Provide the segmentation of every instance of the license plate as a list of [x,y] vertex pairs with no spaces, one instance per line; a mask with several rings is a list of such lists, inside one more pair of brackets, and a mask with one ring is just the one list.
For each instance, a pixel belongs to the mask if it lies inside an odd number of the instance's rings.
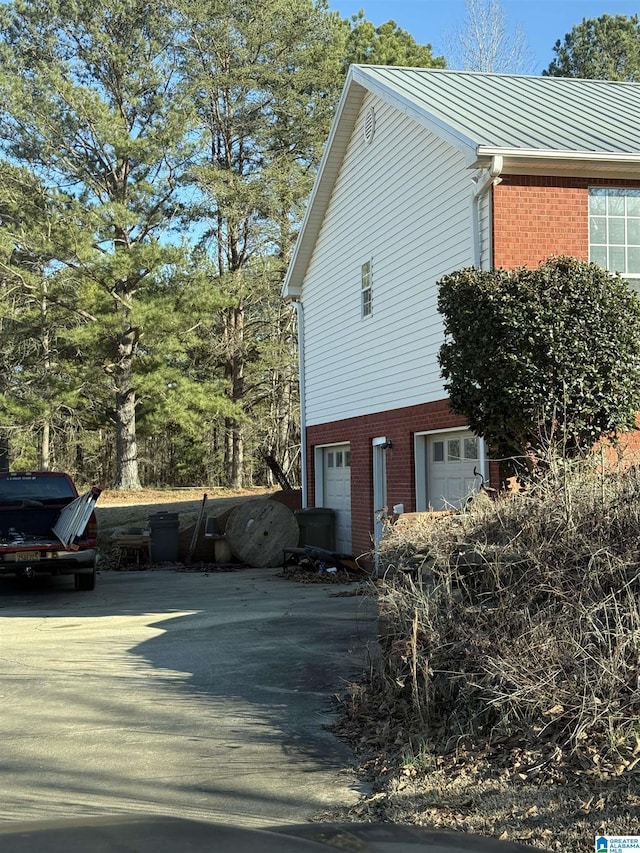
[[21,552],[16,552],[15,556],[16,562],[28,562],[39,559],[40,555],[38,551],[25,551]]

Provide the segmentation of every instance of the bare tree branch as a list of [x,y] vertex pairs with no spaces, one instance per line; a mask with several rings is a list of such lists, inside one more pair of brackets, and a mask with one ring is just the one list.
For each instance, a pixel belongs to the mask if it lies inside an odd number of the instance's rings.
[[466,0],[466,12],[464,20],[451,33],[445,41],[448,67],[469,71],[526,74],[534,73],[536,61],[523,29],[518,23],[513,29],[509,25],[505,9],[498,0]]

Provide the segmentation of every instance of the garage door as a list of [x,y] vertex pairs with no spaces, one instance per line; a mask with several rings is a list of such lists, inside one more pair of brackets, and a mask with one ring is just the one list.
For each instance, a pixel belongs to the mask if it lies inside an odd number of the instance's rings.
[[436,433],[428,438],[427,448],[428,502],[433,509],[438,510],[461,506],[470,493],[478,488],[481,482],[480,476],[474,474],[474,469],[481,471],[480,448],[481,439],[469,432]]
[[336,550],[340,553],[351,553],[351,479],[350,444],[342,444],[324,448],[323,452],[324,494],[324,506],[333,509],[336,515]]

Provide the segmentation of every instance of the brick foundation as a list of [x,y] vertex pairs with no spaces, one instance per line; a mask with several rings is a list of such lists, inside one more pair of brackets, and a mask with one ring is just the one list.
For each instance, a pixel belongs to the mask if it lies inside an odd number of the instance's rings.
[[389,507],[402,502],[406,512],[415,511],[414,452],[414,434],[421,432],[465,426],[465,419],[452,413],[446,399],[435,402],[307,427],[308,505],[314,505],[315,489],[314,448],[319,445],[350,442],[351,455],[352,553],[357,554],[368,553],[372,547],[373,511],[373,459],[372,440],[382,435],[393,442],[393,447],[386,451],[387,498]]

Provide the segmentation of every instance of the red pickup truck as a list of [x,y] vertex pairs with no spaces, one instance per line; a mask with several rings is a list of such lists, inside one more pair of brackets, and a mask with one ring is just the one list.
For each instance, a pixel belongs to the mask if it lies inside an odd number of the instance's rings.
[[0,474],[0,575],[9,574],[30,577],[42,573],[53,575],[73,575],[76,590],[93,590],[96,582],[97,524],[94,508],[101,489],[94,487],[80,497],[70,475],[58,472],[15,472]]

